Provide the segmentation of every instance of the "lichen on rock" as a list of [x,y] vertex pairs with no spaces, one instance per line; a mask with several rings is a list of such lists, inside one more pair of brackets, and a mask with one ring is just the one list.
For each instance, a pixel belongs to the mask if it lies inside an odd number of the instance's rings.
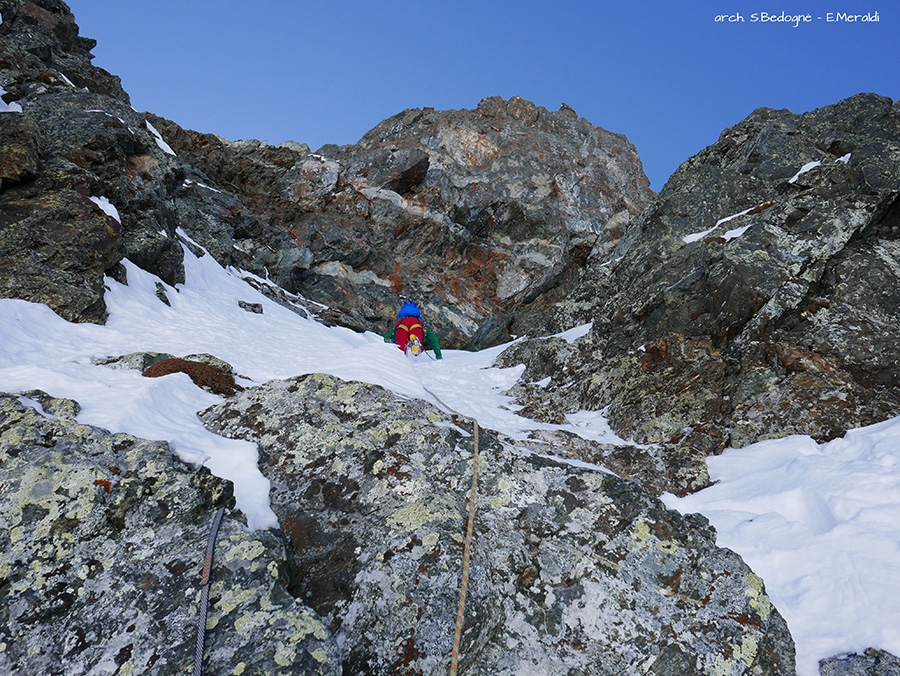
[[[0,532],[0,672],[14,674],[38,673],[63,676],[78,673],[184,674],[192,667],[203,561],[212,514],[218,506],[232,505],[231,484],[181,463],[165,445],[76,423],[72,403],[33,390],[18,396],[0,393],[0,518],[7,527]],[[338,674],[331,636],[316,613],[284,592],[284,543],[276,532],[246,532],[238,516],[227,512],[217,542],[206,656],[209,673],[231,673],[242,664],[244,673],[277,673],[288,656],[296,674]],[[41,404],[43,414],[22,400]]]
[[[482,460],[460,669],[471,674],[561,673],[690,675],[697,674],[792,675],[794,647],[783,619],[769,602],[761,582],[733,552],[715,547],[715,534],[702,517],[672,513],[635,483],[583,466],[571,466],[505,443],[489,430],[479,437]],[[259,385],[199,414],[209,429],[226,436],[253,440],[259,444],[261,469],[272,482],[272,503],[288,539],[288,591],[310,605],[333,633],[344,673],[444,674],[449,664],[459,587],[474,439],[466,421],[452,419],[423,401],[404,399],[379,387],[315,374]]]

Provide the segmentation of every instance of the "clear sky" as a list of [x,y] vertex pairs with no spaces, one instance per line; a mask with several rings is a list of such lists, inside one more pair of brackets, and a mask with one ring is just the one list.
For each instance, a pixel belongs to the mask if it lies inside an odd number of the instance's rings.
[[[874,92],[900,100],[900,8],[886,0],[842,0],[827,5],[820,0],[624,1],[591,0],[414,2],[401,0],[68,0],[83,35],[97,39],[94,63],[120,76],[135,108],[160,114],[187,128],[214,133],[233,140],[256,138],[274,144],[293,139],[315,149],[327,143],[352,144],[380,121],[407,108],[473,109],[484,96],[519,96],[554,111],[564,102],[594,124],[625,135],[637,147],[653,189],[660,190],[668,176],[683,162],[760,106],[804,112],[861,92]],[[879,22],[831,21],[840,13],[878,15]],[[810,15],[809,22],[762,21],[782,16]],[[736,21],[715,21],[722,14]]]

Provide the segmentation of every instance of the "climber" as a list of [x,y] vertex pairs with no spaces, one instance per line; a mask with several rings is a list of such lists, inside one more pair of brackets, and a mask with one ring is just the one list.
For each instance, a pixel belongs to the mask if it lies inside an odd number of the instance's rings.
[[414,355],[418,355],[423,349],[431,349],[434,353],[436,359],[443,359],[437,335],[426,326],[421,316],[421,312],[415,303],[411,301],[406,301],[399,311],[395,325],[393,330],[384,336],[385,342],[395,342],[401,350],[410,352]]

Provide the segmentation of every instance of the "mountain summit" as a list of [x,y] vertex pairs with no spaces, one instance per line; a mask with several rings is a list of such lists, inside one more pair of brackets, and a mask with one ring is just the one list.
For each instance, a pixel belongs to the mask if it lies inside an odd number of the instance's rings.
[[[295,143],[275,148],[255,141],[230,143],[213,136],[184,131],[169,121],[152,119],[181,157],[205,171],[214,184],[239,197],[259,219],[263,235],[241,239],[239,248],[250,258],[240,264],[268,277],[289,291],[331,307],[332,320],[357,329],[387,330],[400,295],[416,298],[449,346],[475,349],[507,341],[511,334],[546,332],[548,309],[571,291],[588,259],[614,247],[627,224],[653,197],[635,149],[624,137],[594,126],[565,106],[555,113],[520,99],[491,97],[471,111],[408,110],[382,122],[352,146],[326,146],[313,153]],[[274,260],[270,249],[276,237],[278,253]]]

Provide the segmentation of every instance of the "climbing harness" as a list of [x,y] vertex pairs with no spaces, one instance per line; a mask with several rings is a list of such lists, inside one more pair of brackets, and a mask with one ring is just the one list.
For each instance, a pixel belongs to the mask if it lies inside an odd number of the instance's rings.
[[416,322],[408,325],[402,325],[405,330],[410,334],[411,334],[414,329],[420,329],[424,330],[424,326],[420,323]]
[[458,667],[461,637],[464,620],[464,613],[467,590],[470,563],[471,543],[473,534],[479,463],[479,428],[477,420],[474,420],[474,444],[472,485],[470,495],[468,510],[468,519],[464,547],[462,576],[458,609],[451,657],[450,676],[456,676]]
[[217,533],[224,513],[224,505],[215,513],[208,541],[201,582],[201,593],[200,610],[197,629],[197,636],[193,676],[203,676],[203,662],[210,584],[213,557]]

